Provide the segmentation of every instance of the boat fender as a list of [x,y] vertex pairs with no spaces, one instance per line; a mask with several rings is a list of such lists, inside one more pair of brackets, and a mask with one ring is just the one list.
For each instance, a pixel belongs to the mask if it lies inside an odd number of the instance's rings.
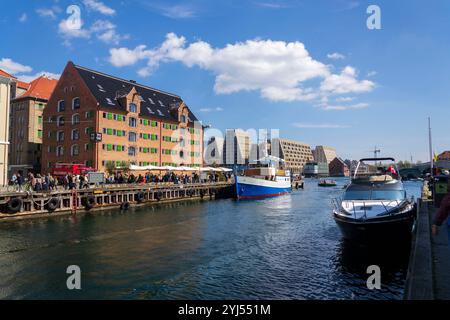
[[128,210],[129,208],[129,202],[123,202],[122,204],[121,202],[120,209],[123,210]]
[[145,197],[144,192],[138,192],[136,195],[136,199],[138,203],[140,203],[144,201]]
[[205,190],[203,189],[201,189],[200,192],[200,197],[203,198],[205,194]]
[[9,214],[10,213],[14,214],[20,211],[21,207],[22,207],[23,201],[21,198],[14,198],[10,200],[9,200],[7,204],[7,209]]
[[55,197],[53,197],[48,201],[47,205],[47,209],[49,212],[53,212],[54,211],[59,207],[60,203],[60,199]]
[[158,191],[155,196],[157,197],[155,198],[159,201],[160,201],[163,195],[162,191]]
[[88,210],[94,207],[96,203],[96,200],[94,196],[90,195],[88,196],[86,196],[85,200],[85,204],[84,204],[86,209]]

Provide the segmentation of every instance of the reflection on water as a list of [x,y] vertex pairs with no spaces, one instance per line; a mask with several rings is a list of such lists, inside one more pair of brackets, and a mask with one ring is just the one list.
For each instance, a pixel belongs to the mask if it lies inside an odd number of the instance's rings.
[[[339,196],[346,179],[339,179],[336,188],[318,188],[316,179],[306,181],[306,189],[282,197],[252,201],[225,200],[206,202],[190,202],[135,209],[125,212],[111,211],[75,217],[61,217],[0,224],[0,298],[123,299],[364,299],[398,299],[402,297],[404,281],[408,258],[408,247],[395,251],[353,246],[341,240],[341,235],[331,216],[331,198]],[[67,265],[78,264],[82,271],[82,291],[68,291],[65,286]],[[382,290],[368,290],[365,285],[367,277],[366,268],[373,263],[382,268]],[[420,183],[408,182],[408,193],[417,195],[420,190]]]

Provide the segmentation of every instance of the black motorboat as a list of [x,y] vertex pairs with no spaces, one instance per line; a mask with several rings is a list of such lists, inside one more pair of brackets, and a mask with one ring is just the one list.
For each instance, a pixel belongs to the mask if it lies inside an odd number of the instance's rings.
[[[393,158],[368,158],[360,160],[350,183],[346,188],[341,199],[334,199],[334,205],[333,216],[343,235],[347,239],[365,242],[382,242],[395,240],[400,241],[410,239],[416,211],[414,198],[408,198]],[[367,165],[367,162],[374,162],[374,165]],[[385,164],[386,160],[393,163]]]

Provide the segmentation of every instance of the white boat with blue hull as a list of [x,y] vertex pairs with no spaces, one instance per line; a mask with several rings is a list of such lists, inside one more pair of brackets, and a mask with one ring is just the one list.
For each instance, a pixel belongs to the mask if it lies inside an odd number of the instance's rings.
[[236,194],[238,199],[253,199],[280,196],[291,192],[291,181],[290,172],[287,170],[279,169],[276,165],[276,163],[283,162],[283,160],[275,157],[266,157],[266,158],[259,160],[260,164],[251,167],[245,170],[243,175],[235,175],[235,180]]

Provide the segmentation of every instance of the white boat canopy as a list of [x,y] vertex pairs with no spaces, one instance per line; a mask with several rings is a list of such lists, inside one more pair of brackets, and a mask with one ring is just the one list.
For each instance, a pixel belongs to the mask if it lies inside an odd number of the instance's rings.
[[216,172],[229,172],[233,171],[232,169],[220,167],[215,168],[213,167],[194,167],[182,166],[178,167],[168,166],[158,166],[150,165],[144,166],[130,165],[129,169],[132,171],[148,171],[157,170],[178,171],[187,171]]
[[264,164],[267,163],[280,162],[284,163],[285,161],[286,160],[273,156],[269,155],[261,158],[255,161],[254,162],[254,163],[259,162]]

